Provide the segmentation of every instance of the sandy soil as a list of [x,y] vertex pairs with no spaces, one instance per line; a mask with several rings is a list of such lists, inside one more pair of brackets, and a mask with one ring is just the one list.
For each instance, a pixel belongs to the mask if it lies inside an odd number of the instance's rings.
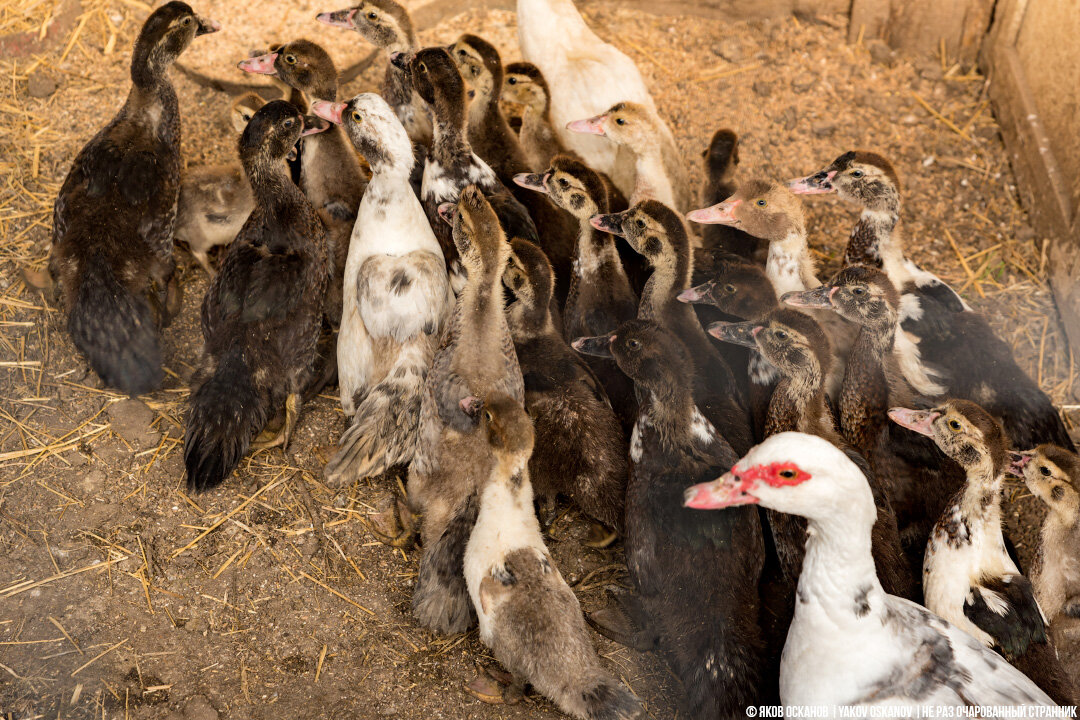
[[[416,627],[408,611],[419,553],[382,546],[367,533],[364,517],[390,500],[396,484],[385,477],[336,494],[321,484],[321,468],[344,425],[335,396],[328,394],[307,405],[289,454],[274,449],[246,459],[235,476],[214,493],[186,496],[181,457],[187,382],[201,347],[197,312],[208,278],[184,251],[177,250],[185,296],[183,313],[164,335],[167,378],[164,389],[133,403],[104,390],[68,341],[54,301],[27,287],[21,272],[45,267],[52,198],[75,152],[124,100],[130,42],[145,13],[137,0],[94,0],[81,30],[38,56],[3,60],[0,205],[0,443],[0,711],[17,717],[248,718],[312,717],[497,718],[560,716],[547,701],[532,697],[512,708],[483,705],[461,690],[478,661],[491,662],[475,633],[440,639]],[[1013,343],[1022,362],[1058,403],[1074,403],[1074,372],[1046,285],[1045,245],[1026,222],[980,77],[939,59],[900,63],[881,49],[846,45],[841,17],[744,23],[651,16],[596,2],[586,4],[586,16],[602,37],[619,44],[638,62],[698,181],[698,158],[713,130],[728,125],[742,133],[742,174],[787,177],[816,169],[852,146],[880,149],[893,159],[906,183],[905,221],[912,255],[956,286]],[[316,24],[313,15],[332,7],[308,0],[275,4],[201,1],[196,8],[225,24],[221,34],[198,40],[183,61],[204,73],[248,83],[234,65],[251,50],[302,35],[325,44],[344,67],[370,51],[352,34]],[[625,579],[620,550],[598,551],[581,544],[587,527],[572,509],[553,525],[549,545],[587,610],[603,605],[603,586]],[[226,120],[229,97],[176,76],[184,119],[184,155],[189,164],[232,160],[235,137]],[[644,699],[652,717],[672,717],[673,686],[660,663],[596,638],[608,665]],[[811,243],[826,272],[835,268],[854,217],[852,209],[828,198],[808,204]],[[498,44],[507,61],[518,58],[513,13],[463,14],[422,36],[425,42],[446,43],[468,29]],[[1012,533],[1026,559],[1036,536],[1038,502],[1014,487],[1007,508]],[[29,69],[59,84],[49,98],[28,97]],[[381,63],[343,89],[347,96],[378,87]],[[1062,628],[1063,653],[1077,671],[1080,640],[1075,628]],[[915,94],[955,129],[927,111]]]

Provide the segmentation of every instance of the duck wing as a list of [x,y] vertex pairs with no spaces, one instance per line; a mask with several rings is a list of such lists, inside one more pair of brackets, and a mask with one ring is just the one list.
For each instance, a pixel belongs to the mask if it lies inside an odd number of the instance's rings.
[[391,337],[401,344],[419,335],[436,336],[441,334],[447,318],[448,281],[445,260],[425,250],[416,250],[401,256],[375,255],[365,259],[358,274],[356,291],[359,311],[367,332],[374,337]]
[[972,587],[963,607],[964,615],[994,639],[996,648],[1007,658],[1014,659],[1026,653],[1032,643],[1047,643],[1046,620],[1034,596],[1030,581],[1021,574],[1012,574],[997,578],[989,578]]

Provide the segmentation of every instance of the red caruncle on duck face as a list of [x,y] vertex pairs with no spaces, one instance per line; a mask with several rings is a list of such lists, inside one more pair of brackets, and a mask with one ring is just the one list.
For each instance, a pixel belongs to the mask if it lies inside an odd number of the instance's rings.
[[712,482],[698,484],[687,489],[684,495],[686,507],[698,509],[714,509],[759,503],[760,499],[754,494],[762,485],[777,489],[797,485],[809,480],[812,476],[793,462],[775,462],[741,469],[736,465],[722,477]]

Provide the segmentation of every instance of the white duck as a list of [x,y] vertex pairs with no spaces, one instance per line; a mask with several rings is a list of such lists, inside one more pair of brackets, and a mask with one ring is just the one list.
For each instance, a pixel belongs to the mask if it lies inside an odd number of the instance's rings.
[[607,174],[627,197],[632,193],[635,175],[633,155],[628,149],[613,145],[602,138],[571,132],[565,129],[569,122],[596,115],[618,103],[626,101],[638,103],[655,112],[655,104],[635,63],[621,51],[600,39],[585,23],[572,0],[517,0],[517,11],[519,43],[523,59],[534,64],[547,80],[551,90],[551,117],[560,138],[566,147],[576,153],[593,169]]
[[410,462],[415,451],[421,397],[426,375],[454,302],[442,251],[409,181],[414,161],[412,146],[407,133],[385,99],[367,92],[345,103],[314,102],[311,109],[322,118],[341,125],[357,150],[364,155],[374,173],[358,210],[345,265],[343,310],[337,348],[340,397],[345,414],[357,418],[341,438],[339,450],[325,470],[327,482],[338,486],[360,478],[378,475],[397,464]]
[[913,602],[885,594],[875,573],[871,550],[871,530],[876,515],[867,478],[847,456],[825,439],[789,431],[771,437],[753,449],[720,479],[690,487],[686,492],[687,507],[713,509],[755,504],[805,517],[809,520],[806,553],[797,593],[798,602],[782,656],[779,681],[781,701],[786,705],[860,705],[864,706],[1053,705],[1053,701],[1028,678],[968,634]]

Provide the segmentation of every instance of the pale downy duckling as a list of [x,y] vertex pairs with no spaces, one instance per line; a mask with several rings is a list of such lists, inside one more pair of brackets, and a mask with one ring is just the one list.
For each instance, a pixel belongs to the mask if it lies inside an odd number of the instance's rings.
[[408,10],[395,0],[365,0],[359,4],[343,10],[317,14],[316,20],[329,25],[353,30],[361,35],[365,40],[386,52],[387,62],[381,94],[396,114],[412,142],[427,147],[432,143],[432,121],[428,107],[411,86],[406,76],[405,71],[389,62],[389,57],[396,53],[414,53],[419,47],[413,23]]
[[130,71],[132,85],[122,109],[78,152],[55,201],[49,267],[50,279],[59,285],[69,335],[105,384],[133,396],[156,389],[163,377],[159,331],[180,309],[180,290],[174,277],[173,232],[180,182],[180,146],[181,122],[177,97],[168,73],[172,64],[196,37],[219,30],[217,22],[197,16],[185,2],[170,2],[151,13],[143,25],[133,49]]
[[586,119],[575,120],[566,126],[574,132],[599,135],[629,150],[634,157],[635,181],[629,200],[630,206],[646,199],[655,199],[684,213],[691,208],[692,199],[687,173],[669,129],[654,109],[632,102],[619,102],[600,115]]
[[[186,244],[195,260],[212,276],[214,272],[207,254],[212,248],[230,243],[237,235],[254,206],[254,196],[242,166],[237,162],[225,164],[190,167],[182,173],[174,236],[175,240]],[[267,102],[255,93],[248,93],[236,99],[230,107],[231,126],[241,134],[254,113]]]
[[[304,116],[289,102],[278,100],[267,104],[252,117],[239,142],[240,158],[256,196],[255,207],[229,249],[202,303],[203,357],[192,384],[186,430],[184,456],[189,487],[197,491],[214,487],[226,479],[250,448],[287,447],[298,418],[302,394],[314,376],[325,294],[330,277],[326,229],[313,206],[290,179],[284,159],[305,130]],[[261,430],[284,408],[284,423],[276,433],[269,429],[253,443],[252,436]]]
[[681,508],[680,500],[686,485],[729,469],[737,455],[695,404],[691,390],[695,368],[686,347],[675,336],[651,320],[632,320],[606,335],[574,341],[579,351],[611,356],[635,382],[641,411],[631,438],[631,477],[626,496],[626,561],[636,594],[622,601],[634,627],[626,638],[605,623],[602,610],[589,618],[608,636],[643,651],[658,650],[681,683],[679,716],[696,720],[737,716],[746,705],[771,694],[761,686],[768,682],[757,595],[765,554],[759,515],[752,508],[710,515]]
[[[469,593],[479,621],[480,639],[520,685],[527,682],[566,713],[582,720],[632,720],[643,712],[637,699],[602,666],[590,640],[578,600],[561,575],[544,543],[533,507],[533,495],[528,465],[534,442],[532,423],[519,402],[507,396],[494,394],[480,405],[479,433],[488,447],[490,473],[479,489],[479,511],[465,550],[463,569]],[[500,702],[501,691],[482,676],[469,685],[470,692],[490,702]],[[481,402],[477,399],[465,398],[466,406]]]
[[863,262],[882,269],[901,293],[901,332],[897,337],[897,353],[906,379],[924,395],[964,398],[976,402],[998,418],[1017,447],[1030,448],[1047,442],[1075,451],[1072,441],[1056,407],[1040,386],[1017,365],[1009,345],[996,335],[983,315],[971,310],[952,288],[905,257],[900,226],[901,190],[898,176],[891,164],[879,154],[865,151],[853,151],[843,154],[821,172],[790,182],[795,191],[806,194],[837,193],[842,199],[862,206],[861,216],[853,229],[845,254],[845,263]]
[[408,464],[416,453],[420,407],[425,378],[454,302],[441,249],[409,182],[414,160],[410,138],[387,103],[379,96],[368,92],[340,105],[315,101],[313,111],[321,117],[343,127],[356,149],[364,155],[373,172],[356,218],[344,274],[345,297],[337,343],[338,382],[343,410],[355,420],[341,438],[338,451],[323,471],[329,486],[340,486],[362,478],[380,475],[394,465]]
[[462,572],[463,554],[478,510],[477,492],[491,474],[483,459],[489,455],[486,438],[476,429],[476,404],[460,402],[469,397],[484,399],[501,393],[524,405],[524,385],[504,312],[503,277],[510,249],[495,212],[478,187],[469,186],[462,190],[456,208],[447,205],[442,211],[453,219],[453,235],[468,281],[458,295],[447,338],[432,362],[421,403],[420,440],[409,474],[407,489],[411,508],[423,513],[421,536],[424,548],[412,602],[413,613],[422,626],[441,633],[459,633],[470,627],[473,612]]
[[618,420],[603,387],[584,360],[570,348],[556,328],[550,308],[554,285],[550,263],[542,250],[527,241],[516,239],[511,242],[512,254],[502,280],[514,298],[505,308],[525,386],[525,406],[534,423],[537,445],[529,461],[529,475],[538,498],[554,500],[560,494],[570,498],[587,515],[618,532],[622,531],[627,475],[627,445]]
[[875,504],[864,474],[848,456],[823,438],[790,432],[775,435],[756,447],[719,479],[688,488],[684,496],[687,507],[707,510],[759,504],[770,509],[806,517],[810,530],[798,590],[799,600],[782,655],[779,678],[781,701],[784,705],[910,707],[1000,705],[1050,705],[1054,702],[1024,675],[966,633],[913,602],[885,593],[876,575],[871,550],[871,529],[875,521]]
[[[334,326],[339,322],[342,306],[344,269],[352,230],[366,183],[355,152],[341,128],[332,125],[327,131],[304,139],[300,151],[301,162],[300,187],[319,213],[329,232],[329,246],[333,270],[332,281],[326,299],[326,313]],[[245,60],[237,65],[246,72],[271,76],[302,94],[305,105],[300,109],[306,112],[309,104],[316,100],[335,102],[337,98],[338,73],[331,57],[322,47],[310,41],[301,39],[283,45],[270,53]]]
[[542,74],[536,66],[527,62],[517,62],[506,65],[501,96],[501,107],[516,106],[521,108],[521,127],[519,133],[519,140],[531,172],[540,173],[547,169],[556,155],[569,154],[556,131],[551,119],[551,106],[550,89]]
[[1036,598],[1048,620],[1052,622],[1062,613],[1080,619],[1080,496],[1077,489],[1080,476],[1080,461],[1075,454],[1052,445],[1043,445],[1034,450],[1013,454],[1011,472],[1023,478],[1029,490],[1047,506],[1049,511],[1041,529],[1041,538],[1034,566],[1030,574]]
[[1006,549],[1001,527],[1001,490],[1008,463],[1008,441],[999,423],[982,408],[966,400],[954,399],[933,410],[892,409],[889,417],[904,427],[933,439],[942,450],[966,470],[967,482],[953,498],[935,526],[926,549],[923,570],[925,607],[1001,654],[1060,705],[1075,705],[1075,689],[1047,633],[1047,622],[1035,598],[1030,581],[1022,575]]

